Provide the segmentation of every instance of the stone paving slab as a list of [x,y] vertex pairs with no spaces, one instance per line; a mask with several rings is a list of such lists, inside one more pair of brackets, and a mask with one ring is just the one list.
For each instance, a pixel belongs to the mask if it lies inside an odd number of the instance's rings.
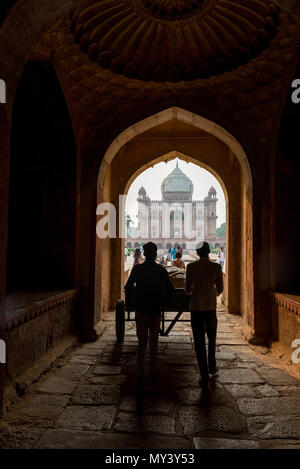
[[276,440],[267,440],[263,441],[263,440],[260,441],[260,445],[262,449],[289,449],[287,450],[296,449],[300,450],[300,441],[294,440],[283,440],[277,439],[279,440],[274,439]]
[[282,396],[299,396],[300,399],[300,386],[281,386],[275,385],[277,386],[273,386],[273,389],[277,390]]
[[183,365],[171,364],[172,363],[159,364],[158,362],[157,369],[158,367],[158,372],[164,373],[168,372],[168,374],[177,373],[185,373],[193,374],[197,372],[197,367],[196,363],[195,366],[191,366],[187,363]]
[[257,439],[295,439],[300,440],[300,417],[292,416],[279,416],[274,415],[270,416],[263,416],[249,417],[247,420],[247,426],[249,435]]
[[197,363],[197,361],[194,355],[192,356],[186,356],[185,354],[179,355],[173,355],[170,353],[164,355],[158,356],[157,360],[159,364],[167,364],[187,366],[188,365]]
[[233,337],[229,336],[219,335],[217,337],[216,344],[219,345],[229,345],[238,346],[242,345],[247,344],[247,341],[240,336],[241,337]]
[[102,354],[98,360],[97,365],[107,364],[118,365],[122,365],[128,362],[132,357],[130,357],[122,355],[107,353],[109,354]]
[[267,397],[281,396],[280,395],[280,393],[273,387],[268,384],[263,384],[265,385],[260,385],[255,387],[255,390],[259,392],[262,396]]
[[45,394],[35,394],[21,406],[17,406],[13,411],[6,415],[6,421],[12,424],[14,423],[19,426],[21,425],[40,426],[46,427],[51,426],[62,412],[69,400],[69,396]]
[[176,336],[186,336],[190,337],[190,332],[181,330],[177,330],[177,332],[174,327],[173,329],[168,335],[169,337]]
[[267,398],[245,398],[237,400],[237,404],[241,412],[246,415],[254,415],[258,416],[271,415],[290,415],[288,416],[296,415],[300,416],[300,399],[293,397],[271,397]]
[[218,325],[218,335],[219,333],[222,334],[226,333],[230,334],[234,333],[234,330],[232,326],[225,324],[221,322],[219,322]]
[[[136,337],[136,333],[135,330],[133,334],[131,334],[127,332],[126,333],[125,339],[124,342],[125,345],[128,345],[136,343],[137,345],[138,341],[137,336]],[[114,339],[115,341],[115,338]]]
[[93,373],[97,375],[119,375],[121,372],[121,368],[120,366],[106,365],[99,365],[93,369]]
[[76,381],[80,380],[82,376],[86,374],[90,367],[89,365],[79,364],[67,364],[59,368],[54,372],[54,376],[58,378],[59,377],[72,381],[72,380]]
[[185,405],[201,405],[204,401],[205,405],[224,405],[235,406],[234,401],[232,397],[228,391],[224,388],[217,388],[210,391],[207,396],[201,388],[196,387],[194,388],[185,388],[177,390],[177,396],[180,402]]
[[114,385],[97,385],[82,385],[78,387],[76,391],[71,400],[72,404],[87,405],[117,404],[119,400],[120,392],[120,386]]
[[261,365],[261,363],[257,356],[255,354],[247,353],[238,353],[237,351],[236,355],[236,359],[241,361],[236,363],[242,363],[244,362],[249,363],[251,362],[259,366]]
[[97,357],[96,356],[80,355],[76,355],[72,357],[69,362],[71,364],[78,364],[93,365],[96,363],[97,359]]
[[235,365],[237,368],[247,368],[252,369],[257,367],[257,364],[254,362],[240,361],[242,362],[236,362]]
[[179,415],[179,420],[184,434],[196,434],[204,431],[211,430],[224,432],[232,434],[240,434],[245,428],[244,420],[235,410],[230,407],[220,406],[210,406],[199,408],[201,407],[181,407]]
[[173,400],[160,395],[153,395],[151,396],[145,396],[142,400],[142,402],[138,402],[135,396],[127,396],[122,399],[120,406],[120,410],[125,411],[135,411],[142,407],[143,412],[150,412],[167,413],[173,410],[177,402]]
[[101,338],[94,342],[85,343],[85,344],[81,346],[82,351],[83,350],[88,349],[92,349],[98,352],[99,353],[103,348],[103,342],[102,338]]
[[184,350],[192,350],[192,344],[185,343],[181,344],[180,344],[169,342],[167,345],[167,350],[176,350],[180,352],[181,353],[183,353]]
[[129,432],[138,433],[143,432],[148,433],[171,434],[175,434],[175,427],[176,423],[175,418],[167,416],[149,415],[130,414],[126,413],[120,413],[117,420],[116,424],[114,426],[115,430],[122,432]]
[[126,383],[127,379],[127,375],[106,375],[102,376],[87,376],[86,381],[94,385],[99,385],[103,384],[112,385],[122,385]]
[[193,372],[188,373],[182,372],[178,372],[177,368],[176,370],[170,372],[168,376],[168,380],[170,385],[174,387],[196,386],[199,387],[199,379],[200,375],[193,370]]
[[299,380],[298,380],[292,376],[281,370],[275,368],[265,367],[261,367],[259,370],[259,374],[271,385],[293,385],[297,384],[298,386],[300,385]]
[[63,428],[79,430],[108,430],[111,428],[114,418],[116,414],[116,408],[113,406],[74,406],[76,405],[67,407],[57,421],[55,427],[58,428]]
[[256,390],[255,392],[256,387],[252,387],[246,384],[228,384],[224,386],[226,387],[226,389],[230,392],[233,397],[253,397],[257,396]]
[[186,361],[190,359],[196,359],[194,350],[190,349],[191,350],[182,350],[181,348],[171,349],[167,348],[162,355],[161,353],[160,356],[169,358],[174,357],[174,359],[176,358],[183,359]]
[[218,345],[218,349],[222,352],[224,352],[235,353],[237,358],[241,358],[242,356],[246,358],[249,356],[249,358],[256,355],[252,348],[248,345],[238,345],[230,344],[232,345],[227,344],[229,345]]
[[133,438],[132,433],[128,434],[116,433],[107,433],[90,431],[48,430],[43,435],[35,446],[35,449],[117,449],[121,450],[142,449],[190,449],[190,442],[188,438],[173,436],[171,437],[165,436],[146,434],[141,435],[135,434]]
[[31,449],[38,440],[42,434],[46,430],[43,428],[33,428],[29,426],[12,426],[14,427],[9,427],[4,431],[0,431],[0,449]]
[[218,370],[222,368],[232,368],[232,363],[228,360],[224,360],[218,359],[217,362],[217,366]]
[[241,368],[239,369],[234,368],[230,369],[220,369],[217,375],[218,380],[223,383],[244,384],[257,384],[264,383],[264,380],[254,371],[250,369],[245,369]]
[[191,340],[189,336],[168,336],[170,337],[161,336],[158,340],[162,343],[166,342],[167,343],[173,343],[180,344],[185,343],[183,344],[188,344],[192,341]]
[[226,360],[231,361],[235,360],[236,356],[235,353],[231,352],[226,352],[222,351],[218,352],[217,350],[216,355],[216,359],[219,360]]
[[108,345],[105,347],[105,351],[106,353],[110,352],[114,353],[130,354],[136,354],[137,352],[137,344],[123,345],[114,345],[110,344],[112,345]]
[[98,357],[102,353],[102,349],[92,348],[88,348],[84,346],[82,346],[75,351],[77,352],[74,352],[73,357],[80,356],[80,357],[85,356]]
[[246,449],[260,449],[260,446],[258,442],[251,440],[236,439],[222,438],[206,438],[198,437],[193,439],[194,444],[196,449],[211,449],[209,450],[218,449],[239,449],[237,450]]
[[70,381],[62,378],[50,377],[45,379],[41,382],[37,388],[37,391],[50,394],[72,394],[78,384],[78,382],[74,381]]

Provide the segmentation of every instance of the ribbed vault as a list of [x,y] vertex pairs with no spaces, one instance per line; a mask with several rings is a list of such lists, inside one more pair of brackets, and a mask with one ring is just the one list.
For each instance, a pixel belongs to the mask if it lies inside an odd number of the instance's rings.
[[87,53],[92,60],[98,62],[101,67],[111,70],[115,73],[142,80],[159,82],[170,81],[192,80],[222,73],[228,70],[232,70],[245,63],[265,49],[276,33],[276,29],[279,22],[279,11],[272,2],[258,0],[82,0],[73,13],[72,30],[83,52]]

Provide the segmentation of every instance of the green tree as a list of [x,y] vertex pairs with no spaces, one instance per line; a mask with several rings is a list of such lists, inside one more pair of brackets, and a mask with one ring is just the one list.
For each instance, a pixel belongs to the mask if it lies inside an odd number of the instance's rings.
[[217,237],[221,238],[225,238],[226,236],[226,223],[223,223],[216,231]]

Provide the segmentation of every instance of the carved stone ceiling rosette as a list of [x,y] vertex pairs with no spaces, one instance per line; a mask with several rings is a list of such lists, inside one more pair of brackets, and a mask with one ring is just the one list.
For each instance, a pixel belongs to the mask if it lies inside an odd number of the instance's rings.
[[220,74],[245,64],[265,50],[275,35],[279,22],[279,10],[272,2],[259,0],[83,0],[74,10],[72,20],[72,31],[83,52],[88,54],[91,60],[98,62],[100,66],[117,74],[146,81],[167,82],[189,81]]

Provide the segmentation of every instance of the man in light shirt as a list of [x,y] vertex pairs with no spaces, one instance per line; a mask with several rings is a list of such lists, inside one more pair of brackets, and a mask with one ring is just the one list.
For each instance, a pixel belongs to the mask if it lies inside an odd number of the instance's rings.
[[219,262],[221,266],[223,272],[225,261],[225,254],[224,247],[222,247],[220,252],[219,253],[218,258],[219,256]]
[[[223,279],[222,270],[220,264],[212,262],[209,258],[210,248],[208,243],[204,242],[202,247],[196,250],[200,258],[199,260],[191,263],[187,265],[185,292],[191,295],[191,323],[193,332],[196,355],[201,376],[200,383],[202,387],[207,387],[209,379],[209,373],[214,374],[216,371],[216,360],[215,355],[217,327],[216,304],[216,299],[223,291]],[[208,337],[208,364],[207,359],[205,341],[205,330]]]

